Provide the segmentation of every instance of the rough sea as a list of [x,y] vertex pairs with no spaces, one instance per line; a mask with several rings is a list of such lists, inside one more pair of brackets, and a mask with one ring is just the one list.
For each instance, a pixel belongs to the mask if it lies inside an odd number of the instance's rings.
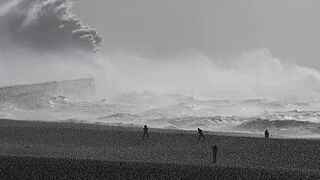
[[233,132],[240,132],[252,134],[262,134],[266,128],[273,135],[284,137],[301,138],[320,138],[320,101],[308,102],[278,101],[263,99],[250,99],[240,100],[210,99],[202,97],[194,97],[177,95],[171,94],[161,95],[149,92],[142,93],[133,93],[123,94],[111,99],[102,99],[88,102],[84,101],[80,102],[73,102],[69,98],[64,96],[52,97],[48,100],[44,100],[38,99],[22,104],[11,102],[4,102],[0,103],[0,118],[19,120],[54,121],[62,122],[89,123],[122,126],[133,126],[138,127],[146,124],[153,128],[177,129],[186,130],[194,130],[200,128],[206,131]]

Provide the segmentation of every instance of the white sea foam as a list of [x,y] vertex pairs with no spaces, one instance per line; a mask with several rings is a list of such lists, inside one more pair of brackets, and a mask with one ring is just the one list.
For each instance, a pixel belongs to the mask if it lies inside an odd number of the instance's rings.
[[149,124],[154,127],[165,128],[192,129],[200,127],[206,130],[233,131],[260,131],[264,128],[271,129],[272,133],[281,132],[290,133],[286,129],[300,129],[301,133],[307,132],[316,135],[320,134],[318,129],[320,102],[320,74],[318,70],[284,62],[273,56],[268,49],[249,50],[233,57],[219,59],[211,58],[200,52],[186,53],[176,56],[162,58],[158,57],[148,58],[121,50],[109,53],[95,51],[102,41],[98,31],[85,25],[79,18],[71,13],[70,9],[72,5],[72,0],[12,0],[0,7],[0,86],[33,82],[68,79],[91,76],[95,77],[98,94],[107,101],[76,102],[65,100],[69,98],[48,97],[52,99],[36,105],[20,107],[18,102],[0,102],[0,117],[16,119],[85,122],[92,123],[96,122],[110,124],[137,125]]

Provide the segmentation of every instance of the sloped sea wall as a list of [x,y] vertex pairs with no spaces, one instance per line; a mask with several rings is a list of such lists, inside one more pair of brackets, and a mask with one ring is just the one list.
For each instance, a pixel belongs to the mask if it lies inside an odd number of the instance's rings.
[[61,81],[55,81],[33,84],[17,85],[6,87],[0,87],[0,102],[2,101],[20,103],[24,103],[25,101],[29,101],[33,99],[40,99],[45,100],[54,97],[63,96],[67,97],[71,100],[78,101],[88,100],[94,98],[96,94],[95,89],[95,85],[94,78],[84,78],[86,79],[81,79]]

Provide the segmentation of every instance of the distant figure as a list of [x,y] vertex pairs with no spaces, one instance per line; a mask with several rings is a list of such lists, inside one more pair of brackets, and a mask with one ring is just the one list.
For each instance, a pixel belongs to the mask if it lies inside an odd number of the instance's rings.
[[265,138],[269,138],[269,134],[268,130],[265,130]]
[[205,135],[204,137],[203,132],[199,127],[198,130],[198,136],[199,134],[198,139],[198,143],[202,137],[205,141]]
[[214,165],[217,161],[217,153],[218,149],[216,145],[212,145],[211,148],[213,152],[213,163]]
[[149,140],[148,128],[147,125],[144,125],[143,132],[144,130],[143,139],[143,141],[146,135]]

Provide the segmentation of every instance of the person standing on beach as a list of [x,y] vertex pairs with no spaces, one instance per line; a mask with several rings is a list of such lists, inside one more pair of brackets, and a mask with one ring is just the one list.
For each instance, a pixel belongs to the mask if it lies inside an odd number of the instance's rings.
[[146,135],[149,140],[148,128],[147,125],[144,125],[143,132],[144,130],[143,139],[143,141]]
[[199,134],[198,139],[198,143],[202,137],[205,141],[206,140],[204,134],[203,136],[203,132],[199,127],[198,130],[198,136]]
[[213,152],[213,163],[214,165],[217,161],[217,155],[218,149],[216,145],[212,145],[211,148]]
[[268,130],[265,130],[265,138],[269,138],[269,134]]

